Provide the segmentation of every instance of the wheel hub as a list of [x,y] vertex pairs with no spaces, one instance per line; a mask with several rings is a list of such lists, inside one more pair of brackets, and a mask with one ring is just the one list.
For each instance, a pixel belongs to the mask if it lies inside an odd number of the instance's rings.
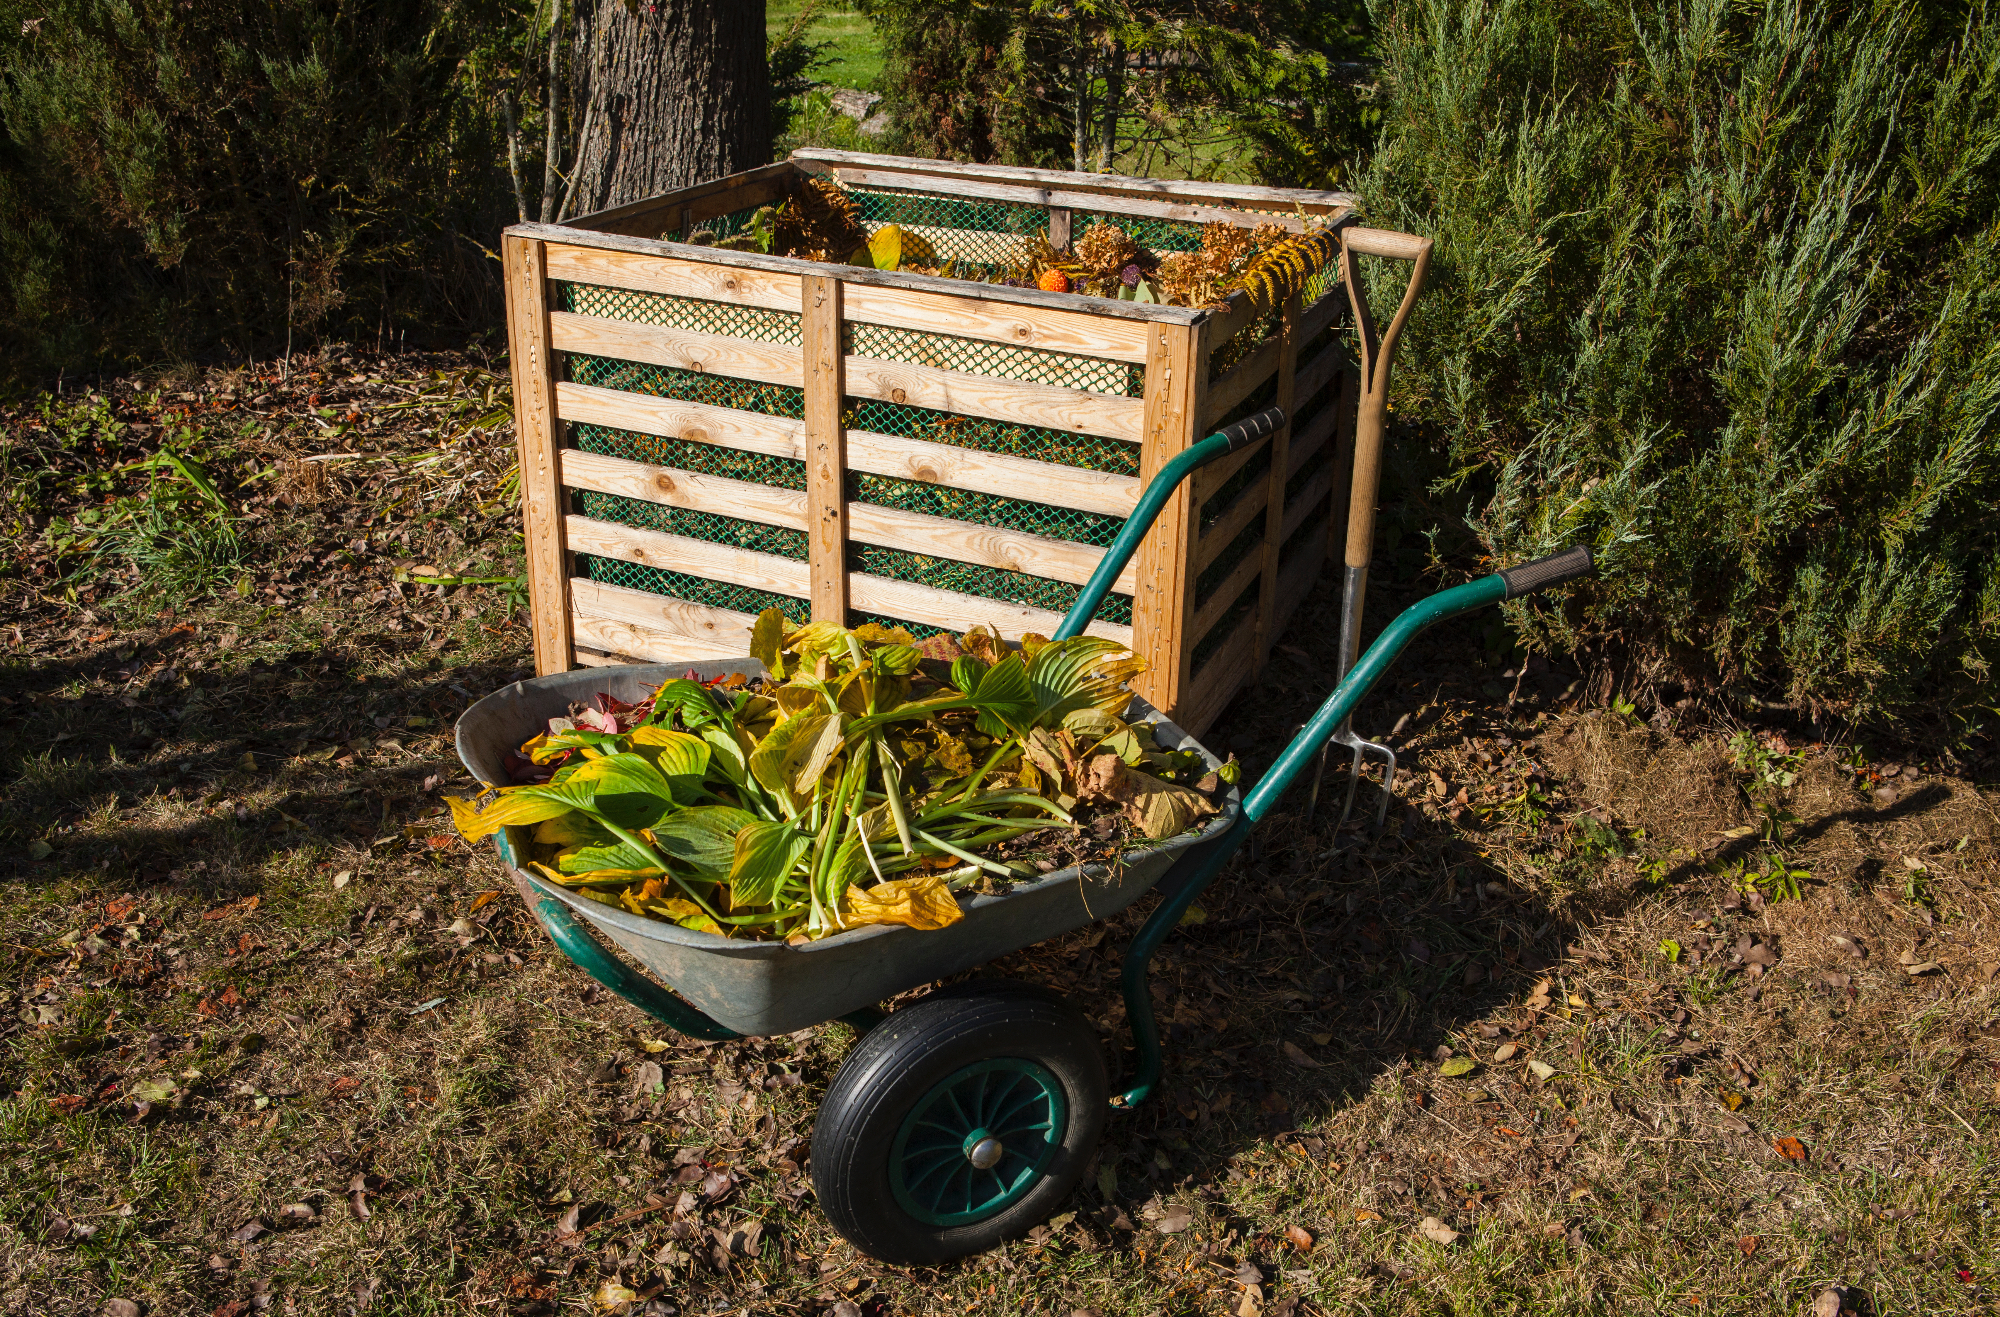
[[989,1170],[999,1164],[1005,1154],[1004,1144],[982,1128],[968,1135],[964,1143],[965,1157],[978,1170]]
[[1002,1057],[974,1063],[942,1079],[921,1097],[905,1119],[890,1153],[890,1185],[897,1202],[915,1219],[930,1226],[959,1226],[991,1218],[1025,1196],[1044,1176],[1062,1140],[1070,1116],[1061,1083],[1043,1066],[1025,1057]]

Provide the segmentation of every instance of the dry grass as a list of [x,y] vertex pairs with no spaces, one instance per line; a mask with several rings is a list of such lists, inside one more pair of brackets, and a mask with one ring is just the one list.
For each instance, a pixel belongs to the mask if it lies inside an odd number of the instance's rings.
[[[4,965],[0,1309],[26,1313],[97,1313],[115,1295],[162,1313],[584,1312],[614,1278],[659,1312],[994,1311],[1361,1313],[1801,1312],[1830,1283],[1868,1313],[1982,1311],[2000,1255],[1990,1209],[1999,1063],[1994,795],[1926,760],[1911,777],[1850,771],[1846,749],[1772,750],[1794,783],[1760,791],[1722,728],[1665,730],[1560,703],[1561,674],[1516,685],[1476,661],[1476,631],[1445,631],[1414,650],[1364,729],[1408,715],[1402,802],[1381,839],[1278,817],[1155,963],[1170,1075],[1160,1101],[1113,1119],[1096,1174],[1047,1229],[988,1256],[934,1271],[878,1267],[847,1250],[816,1215],[801,1163],[815,1103],[853,1036],[845,1026],[717,1046],[671,1037],[558,959],[503,887],[494,859],[447,837],[436,797],[460,777],[447,738],[455,712],[525,664],[525,632],[460,599],[407,595],[394,611],[301,593],[282,610],[231,597],[161,618],[38,612],[0,670]],[[1325,686],[1314,658],[1335,601],[1323,590],[1268,673],[1210,739],[1261,763]],[[988,967],[1062,988],[1123,1045],[1117,959],[1145,909]],[[1807,877],[1798,900],[1733,897],[1732,868],[1771,849],[1752,831],[1765,801],[1793,814],[1775,848]],[[330,517],[367,490],[344,481],[319,494]],[[1459,1234],[1447,1245],[1421,1233],[1427,1216]],[[1444,1049],[1478,1068],[1443,1077]]]

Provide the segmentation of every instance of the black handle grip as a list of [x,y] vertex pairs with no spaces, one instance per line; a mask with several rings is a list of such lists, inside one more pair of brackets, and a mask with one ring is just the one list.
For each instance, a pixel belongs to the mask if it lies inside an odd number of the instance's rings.
[[1594,571],[1594,557],[1588,546],[1578,546],[1499,572],[1506,585],[1505,599],[1512,599],[1589,575]]
[[1270,435],[1285,424],[1286,416],[1283,408],[1274,406],[1237,422],[1218,432],[1228,440],[1228,451],[1233,452]]

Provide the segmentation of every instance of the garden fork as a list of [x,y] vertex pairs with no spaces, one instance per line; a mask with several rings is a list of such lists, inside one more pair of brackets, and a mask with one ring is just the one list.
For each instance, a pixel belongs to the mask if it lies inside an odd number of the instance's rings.
[[[1352,307],[1359,350],[1360,389],[1356,419],[1345,548],[1345,567],[1336,680],[1344,679],[1360,653],[1362,616],[1372,552],[1375,512],[1379,487],[1389,381],[1396,345],[1426,278],[1433,240],[1399,232],[1350,227],[1340,230],[1340,270]],[[1334,742],[1350,748],[1353,754],[1346,798],[1336,830],[1345,825],[1353,808],[1367,752],[1382,755],[1385,767],[1376,821],[1378,829],[1385,823],[1398,762],[1391,747],[1363,739],[1352,730],[1350,714],[1322,748],[1306,816],[1309,826],[1315,812],[1327,754]],[[1398,311],[1379,340],[1359,276],[1357,256],[1363,254],[1414,262]]]

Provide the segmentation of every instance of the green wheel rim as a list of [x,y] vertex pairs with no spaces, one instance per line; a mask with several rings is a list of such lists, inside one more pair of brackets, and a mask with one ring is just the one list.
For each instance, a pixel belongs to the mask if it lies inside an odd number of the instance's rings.
[[[1041,1180],[1061,1144],[1067,1121],[1067,1104],[1061,1083],[1045,1068],[1025,1058],[996,1058],[969,1065],[945,1078],[922,1096],[902,1123],[890,1153],[890,1184],[898,1205],[921,1223],[942,1227],[966,1225],[987,1219],[1020,1200]],[[983,1166],[979,1163],[997,1155],[998,1160]]]

